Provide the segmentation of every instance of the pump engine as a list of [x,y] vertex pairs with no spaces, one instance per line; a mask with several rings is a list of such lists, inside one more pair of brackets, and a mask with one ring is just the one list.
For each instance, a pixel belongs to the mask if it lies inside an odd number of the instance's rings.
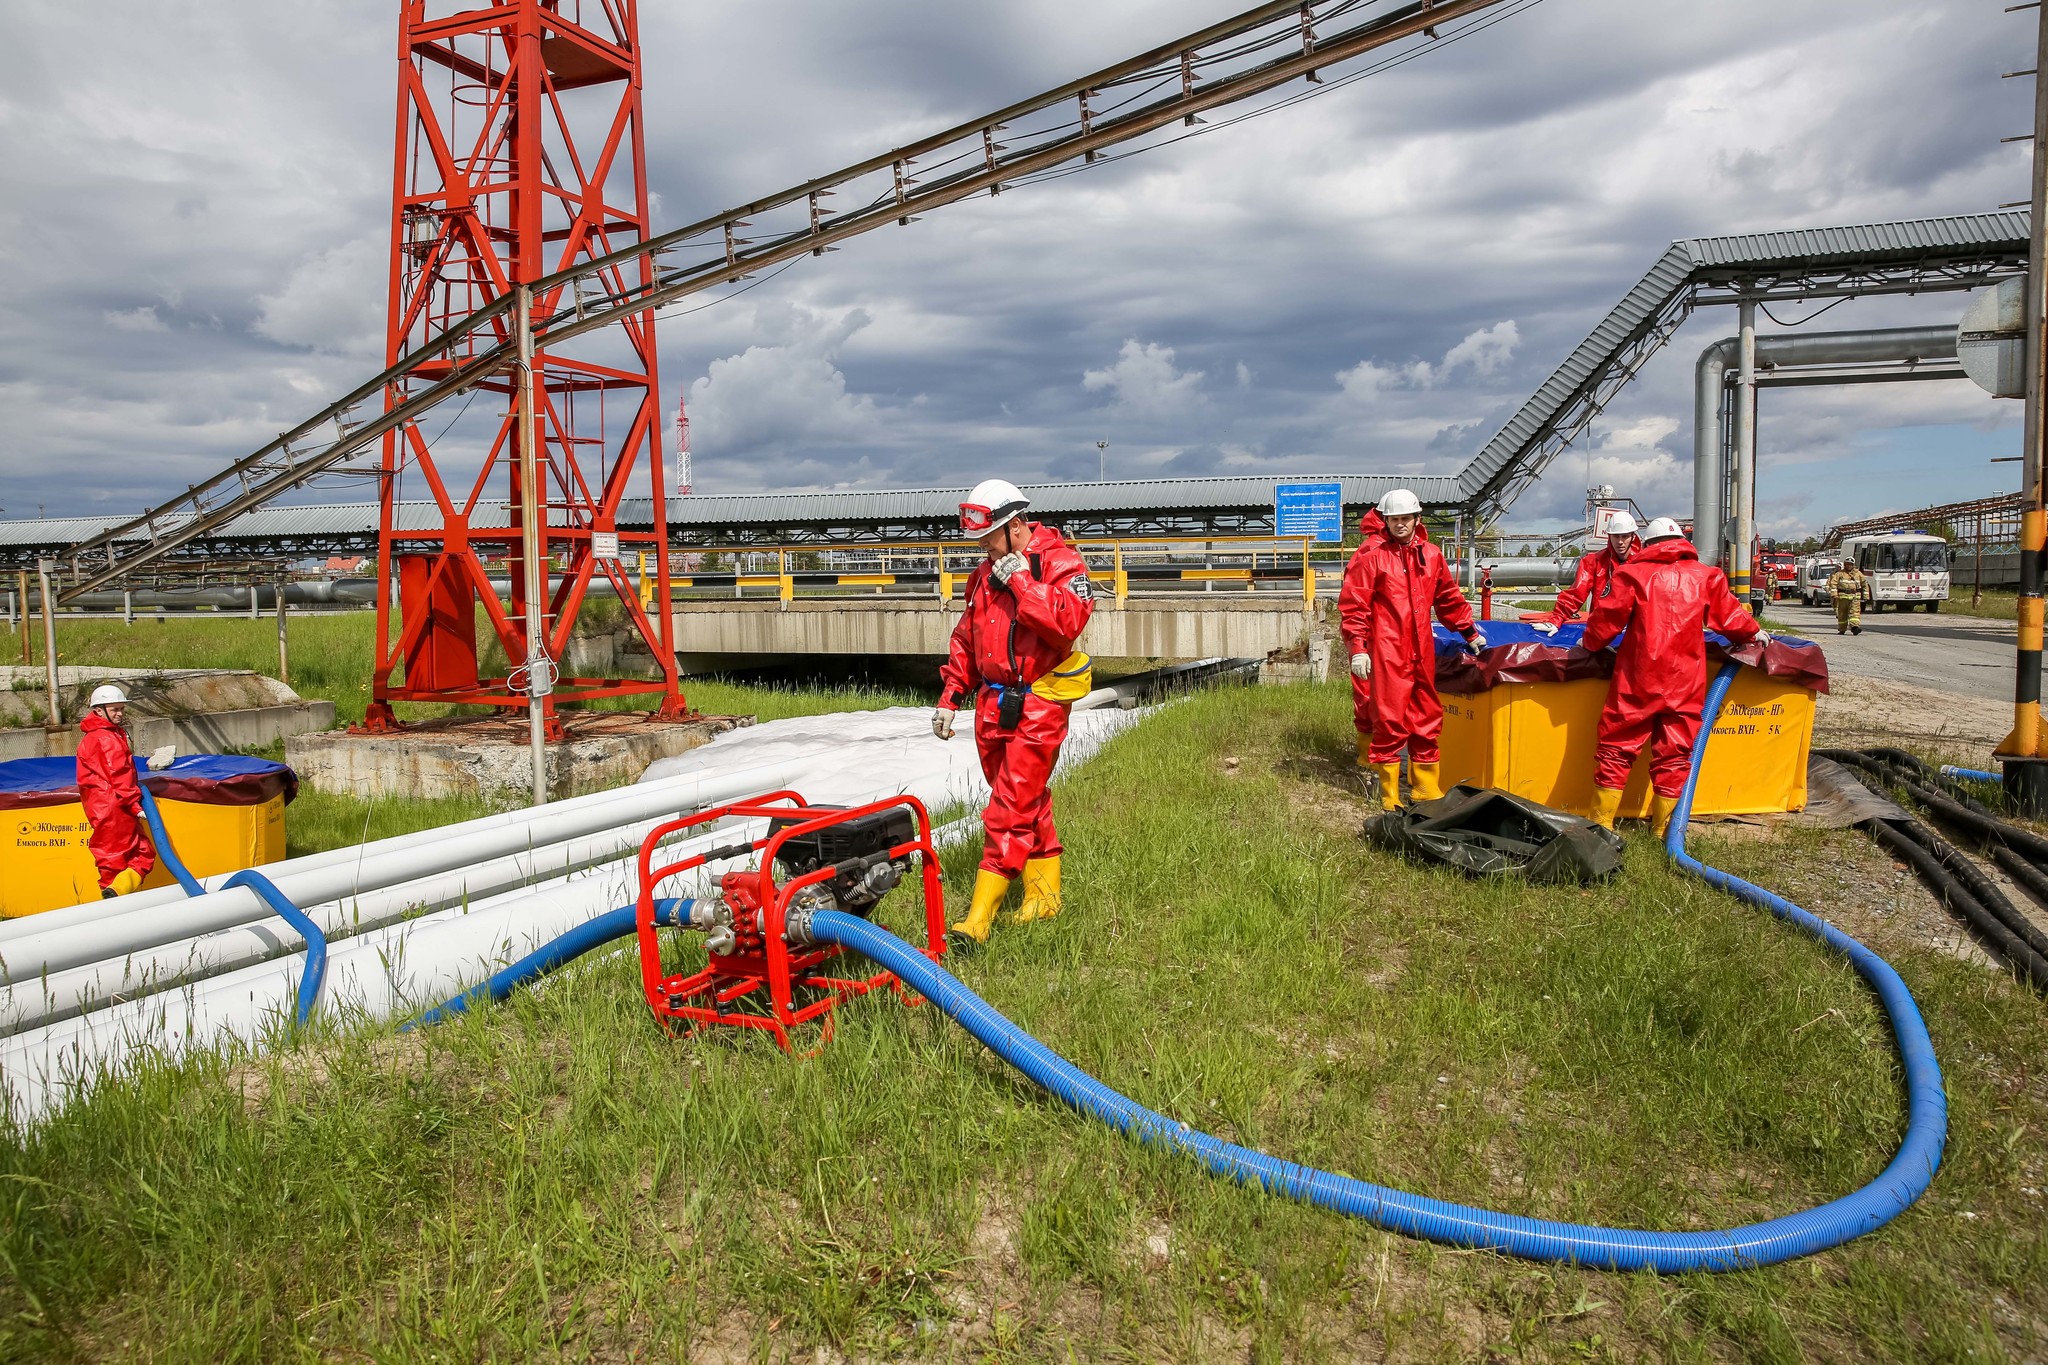
[[[645,993],[656,1018],[670,1031],[720,1025],[768,1030],[784,1050],[791,1050],[791,1029],[817,1020],[829,1038],[834,1011],[842,1001],[880,989],[892,989],[909,1004],[921,1003],[891,972],[847,977],[830,969],[845,949],[811,941],[810,917],[822,909],[867,916],[908,876],[921,875],[927,956],[937,961],[946,950],[943,898],[928,812],[915,798],[904,796],[856,807],[810,806],[796,793],[781,790],[663,823],[647,835],[640,850],[637,925]],[[662,843],[672,836],[728,818],[767,822],[760,837],[706,849],[658,866]],[[663,908],[655,892],[660,884],[710,863],[751,859],[753,867],[721,874],[716,891]],[[665,928],[703,935],[706,964],[695,971],[669,972],[664,962]]]

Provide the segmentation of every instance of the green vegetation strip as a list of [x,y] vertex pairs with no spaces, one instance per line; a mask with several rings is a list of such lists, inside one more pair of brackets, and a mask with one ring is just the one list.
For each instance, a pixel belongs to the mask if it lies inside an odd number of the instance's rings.
[[[1855,833],[1790,830],[1770,841],[1698,839],[1713,861],[1856,926],[1898,966],[1924,1007],[1951,1084],[1952,1148],[1931,1195],[1877,1235],[1808,1261],[1728,1278],[1611,1276],[1437,1250],[1214,1180],[1075,1119],[930,1010],[858,1002],[815,1060],[789,1060],[751,1037],[667,1041],[646,1016],[630,948],[444,1028],[402,1038],[378,1027],[262,1058],[199,1060],[105,1092],[42,1130],[0,1144],[0,1359],[808,1358],[821,1345],[849,1355],[943,1359],[2023,1359],[2042,1352],[2048,1313],[2048,1100],[2041,1077],[2048,1009],[2009,980],[1907,931],[1942,914]],[[1646,835],[1632,838],[1626,878],[1598,890],[1538,889],[1410,867],[1364,847],[1345,695],[1336,686],[1211,693],[1161,711],[1059,789],[1069,903],[1054,922],[1007,928],[958,970],[990,1002],[1082,1066],[1151,1106],[1272,1152],[1433,1194],[1558,1218],[1681,1229],[1725,1225],[1813,1204],[1862,1183],[1884,1162],[1903,1120],[1885,1023],[1847,967],[1748,908],[1671,873]],[[978,852],[948,856],[957,894]]]

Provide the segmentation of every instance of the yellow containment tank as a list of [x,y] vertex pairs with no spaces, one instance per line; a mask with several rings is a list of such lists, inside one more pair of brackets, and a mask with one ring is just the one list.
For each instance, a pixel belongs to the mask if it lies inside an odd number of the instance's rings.
[[[1459,781],[1494,787],[1577,815],[1591,815],[1598,722],[1609,684],[1603,676],[1554,681],[1501,681],[1464,691],[1444,691],[1441,775],[1446,786]],[[1796,811],[1804,808],[1816,691],[1809,682],[1825,683],[1825,663],[1816,645],[1789,640],[1774,648],[1776,661],[1807,650],[1803,668],[1786,668],[1780,677],[1746,665],[1737,674],[1705,755],[1692,806],[1696,815],[1753,814]],[[1647,744],[1633,769],[1619,812],[1625,818],[1644,818],[1650,810]],[[1576,641],[1576,627],[1566,627],[1556,643],[1532,636],[1535,647],[1558,650]],[[1488,636],[1509,635],[1511,647],[1528,628],[1487,623]],[[1475,670],[1467,666],[1440,678],[1440,686],[1455,680],[1475,681]]]
[[[296,777],[287,766],[266,760],[218,755],[183,756],[161,771],[138,770],[138,776],[156,799],[170,839],[190,873],[200,878],[282,860],[286,852],[284,807],[296,794]],[[78,795],[73,758],[15,760],[0,764],[0,918],[14,918],[100,898],[99,877],[88,846],[90,828]],[[143,887],[176,885],[160,856]]]

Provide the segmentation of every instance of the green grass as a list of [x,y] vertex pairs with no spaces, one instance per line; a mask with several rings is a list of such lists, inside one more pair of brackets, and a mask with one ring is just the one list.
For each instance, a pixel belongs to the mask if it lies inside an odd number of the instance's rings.
[[[793,1061],[753,1036],[666,1040],[647,1015],[629,949],[419,1037],[373,1028],[246,1062],[203,1058],[111,1087],[0,1153],[0,1359],[809,1359],[819,1345],[859,1357],[981,1360],[2022,1360],[2048,1347],[2048,1099],[2039,1080],[2048,1008],[2009,981],[1933,949],[1892,954],[1926,1014],[1945,1068],[1952,1119],[1946,1163],[1929,1197],[1876,1235],[1795,1265],[1725,1277],[1618,1276],[1440,1250],[1207,1178],[1181,1159],[1137,1148],[1046,1099],[931,1009],[876,998],[849,1006],[819,1056]],[[1344,693],[1339,686],[1210,692],[1159,713],[1057,789],[1069,904],[1054,922],[999,928],[989,950],[954,965],[984,997],[1082,1066],[1158,1110],[1273,1152],[1410,1189],[1541,1216],[1691,1230],[1791,1212],[1845,1193],[1877,1174],[1903,1124],[1888,1026],[1848,967],[1758,912],[1676,874],[1636,835],[1625,877],[1598,889],[1535,889],[1408,866],[1363,845]],[[1823,914],[1873,865],[1914,896],[1857,833],[1799,832],[1769,843],[1698,841],[1702,852],[1766,883],[1799,872]],[[977,854],[965,848],[945,860],[957,896]],[[881,918],[904,926],[912,908],[900,891]]]
[[1942,613],[1980,618],[2017,621],[2017,592],[1985,589],[1980,602],[1973,606],[1971,589],[1967,584],[1957,583],[1952,586],[1952,597],[1942,604]]

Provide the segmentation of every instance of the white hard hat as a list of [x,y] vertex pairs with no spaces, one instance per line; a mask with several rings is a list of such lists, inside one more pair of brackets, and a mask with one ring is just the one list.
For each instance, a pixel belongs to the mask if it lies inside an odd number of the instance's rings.
[[982,536],[1008,523],[1028,509],[1029,501],[1015,485],[1002,479],[986,479],[975,485],[966,500],[959,504],[960,523],[964,534],[975,537]]
[[91,693],[88,705],[93,708],[104,705],[127,704],[129,699],[122,688],[114,684],[101,684]]
[[1651,519],[1643,529],[1642,538],[1645,544],[1653,543],[1662,540],[1683,537],[1684,532],[1675,520],[1667,517],[1659,517]]
[[1619,535],[1632,535],[1638,533],[1639,527],[1632,515],[1625,511],[1615,511],[1609,516],[1606,533],[1610,536]]
[[1385,517],[1421,514],[1422,509],[1418,499],[1412,491],[1404,488],[1395,488],[1384,494],[1377,504],[1377,510]]

